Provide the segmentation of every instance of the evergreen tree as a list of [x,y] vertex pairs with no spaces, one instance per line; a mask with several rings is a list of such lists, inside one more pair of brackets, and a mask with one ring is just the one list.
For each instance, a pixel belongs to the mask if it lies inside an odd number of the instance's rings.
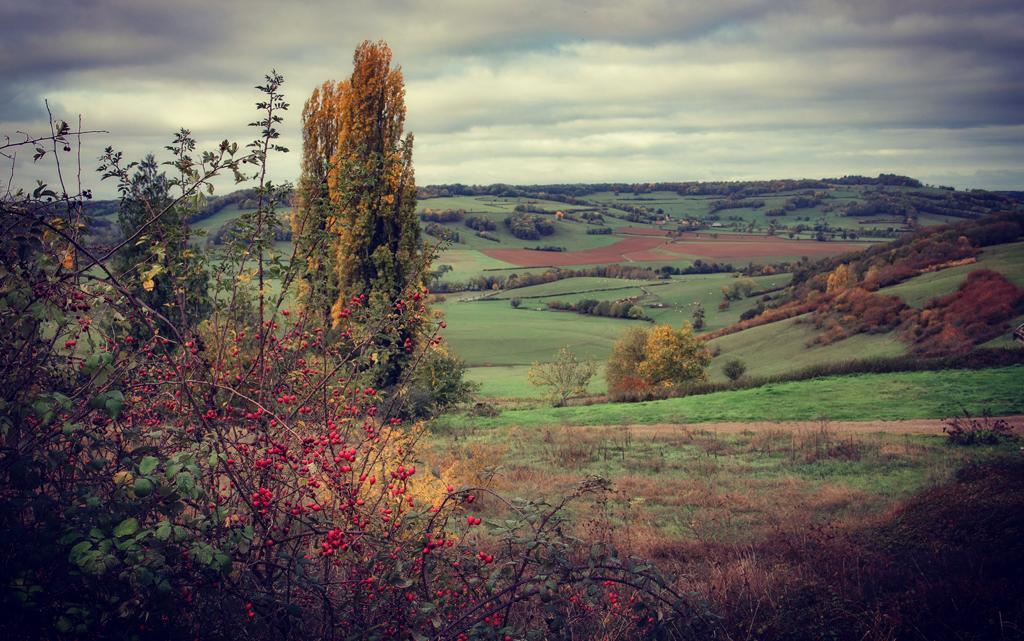
[[[208,274],[199,255],[189,244],[187,220],[191,212],[175,204],[170,192],[171,182],[160,170],[153,155],[148,155],[138,164],[130,184],[130,190],[123,195],[118,212],[118,224],[124,237],[130,237],[155,217],[160,216],[138,238],[122,247],[115,256],[113,266],[135,297],[181,329],[193,328],[209,314],[211,306],[208,291]],[[163,334],[169,332],[168,323],[157,318],[157,326]],[[133,331],[142,332],[145,325],[135,325]]]

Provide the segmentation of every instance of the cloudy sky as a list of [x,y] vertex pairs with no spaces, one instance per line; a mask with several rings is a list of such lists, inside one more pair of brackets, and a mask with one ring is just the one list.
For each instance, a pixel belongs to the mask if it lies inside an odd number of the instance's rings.
[[[83,154],[88,169],[102,146],[113,145],[132,157],[160,150],[177,128],[189,127],[205,146],[226,138],[246,142],[257,83],[271,67],[283,73],[292,108],[281,132],[293,152],[271,162],[276,180],[294,180],[298,171],[301,104],[319,82],[349,75],[353,48],[364,38],[388,40],[407,82],[407,130],[415,133],[417,182],[520,183],[736,179],[905,173],[935,184],[1024,190],[1024,4],[1019,0],[632,0],[501,0],[297,0],[0,0],[0,132],[39,131],[45,124],[44,97],[59,117],[84,119],[85,126],[111,132],[91,139]],[[41,171],[22,154],[15,174],[22,180]],[[11,169],[7,162],[0,172],[0,183]]]

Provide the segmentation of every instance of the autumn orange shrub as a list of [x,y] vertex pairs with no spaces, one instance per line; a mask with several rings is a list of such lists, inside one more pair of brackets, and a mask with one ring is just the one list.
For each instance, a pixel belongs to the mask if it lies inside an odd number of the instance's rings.
[[712,332],[703,334],[699,337],[706,341],[755,327],[790,318],[804,314],[814,310],[826,299],[826,295],[819,292],[814,292],[802,300],[795,300],[777,307],[767,309],[759,315],[748,320],[739,322]]
[[904,323],[903,337],[913,343],[913,350],[917,353],[929,356],[966,353],[976,345],[997,337],[1009,329],[1009,321],[1024,312],[1024,291],[999,273],[988,269],[979,269],[971,272],[956,292],[934,300],[923,309],[907,317]]

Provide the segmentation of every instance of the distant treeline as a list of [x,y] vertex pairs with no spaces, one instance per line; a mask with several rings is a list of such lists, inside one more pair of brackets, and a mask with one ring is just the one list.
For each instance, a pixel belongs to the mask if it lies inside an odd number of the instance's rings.
[[844,208],[844,213],[849,216],[865,217],[882,215],[889,216],[916,217],[921,214],[928,214],[968,219],[977,219],[996,211],[1012,211],[1021,207],[1020,201],[1008,196],[992,192],[974,190],[965,192],[950,191],[934,192],[924,192],[888,191],[884,189],[867,193],[866,201],[859,203],[851,203]]
[[788,179],[756,181],[616,183],[521,185],[501,184],[482,185],[448,184],[423,186],[418,189],[418,199],[455,196],[485,196],[531,198],[583,205],[592,205],[587,201],[578,199],[597,192],[607,192],[641,194],[666,191],[686,195],[729,196],[743,197],[797,190],[824,189],[836,185],[868,185],[922,187],[920,181],[908,177],[891,174],[881,174],[877,177],[847,176],[839,178],[811,179]]
[[668,277],[666,272],[645,267],[638,267],[613,264],[584,269],[552,269],[539,273],[520,273],[516,272],[506,275],[486,274],[475,277],[464,283],[442,282],[433,282],[430,289],[437,293],[445,293],[468,290],[473,291],[502,290],[513,289],[548,283],[574,277],[592,277],[615,278],[634,280],[658,280]]
[[[506,290],[553,282],[564,279],[580,277],[593,277],[616,278],[632,280],[662,280],[674,275],[719,273],[734,272],[732,263],[720,263],[708,262],[698,259],[690,266],[683,268],[668,266],[656,268],[616,264],[600,266],[584,269],[571,269],[557,268],[538,273],[513,273],[508,275],[486,274],[472,278],[466,282],[447,282],[435,280],[429,288],[436,293],[448,293],[462,291]],[[763,275],[768,268],[773,273],[785,271],[790,265],[781,263],[777,268],[751,264],[738,271],[747,275]]]
[[765,202],[759,199],[729,198],[727,199],[714,200],[709,203],[708,208],[709,213],[713,213],[720,210],[727,209],[749,208],[756,209],[764,207]]

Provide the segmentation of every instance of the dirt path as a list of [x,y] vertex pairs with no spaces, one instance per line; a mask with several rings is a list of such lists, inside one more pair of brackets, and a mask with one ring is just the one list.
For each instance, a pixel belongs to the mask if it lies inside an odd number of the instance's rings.
[[[680,430],[702,430],[724,433],[736,433],[746,431],[782,430],[787,431],[809,431],[821,429],[821,421],[796,421],[778,422],[762,421],[760,422],[714,422],[687,424],[633,424],[628,426],[634,435],[641,436]],[[942,419],[911,419],[887,421],[880,420],[868,421],[827,421],[828,428],[838,433],[870,433],[881,432],[901,434],[941,434],[944,423]],[[1001,417],[1006,420],[1015,428],[1017,433],[1024,434],[1024,415]]]

